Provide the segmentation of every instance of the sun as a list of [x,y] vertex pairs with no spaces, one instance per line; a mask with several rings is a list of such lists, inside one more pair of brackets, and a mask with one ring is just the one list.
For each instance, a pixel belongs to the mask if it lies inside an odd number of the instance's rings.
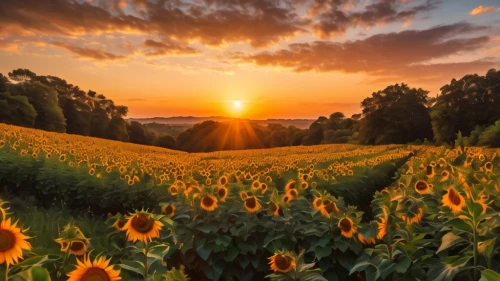
[[236,109],[241,109],[242,107],[242,102],[237,100],[233,102],[233,107]]

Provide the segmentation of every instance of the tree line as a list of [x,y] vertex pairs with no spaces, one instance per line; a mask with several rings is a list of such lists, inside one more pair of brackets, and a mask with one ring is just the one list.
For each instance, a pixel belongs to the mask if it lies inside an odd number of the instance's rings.
[[53,76],[39,76],[26,69],[18,69],[8,73],[8,78],[0,74],[0,122],[51,131],[89,136],[148,145],[152,145],[192,152],[324,144],[329,143],[349,143],[369,145],[419,143],[474,145],[500,147],[500,71],[491,68],[483,77],[477,74],[467,75],[459,80],[454,79],[442,87],[437,97],[430,97],[429,92],[423,89],[412,88],[405,84],[394,84],[374,93],[361,102],[362,113],[346,117],[342,112],[336,112],[327,117],[321,116],[306,129],[300,129],[293,126],[286,127],[280,124],[270,124],[264,127],[248,121],[219,122],[206,121],[184,131],[175,138],[162,132],[162,127],[143,125],[135,121],[129,122],[124,119],[128,112],[127,106],[115,105],[113,101],[93,91],[86,92],[60,78]]

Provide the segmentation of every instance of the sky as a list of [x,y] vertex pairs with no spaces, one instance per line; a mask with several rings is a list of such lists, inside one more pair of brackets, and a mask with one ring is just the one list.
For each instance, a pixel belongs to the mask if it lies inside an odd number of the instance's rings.
[[360,102],[373,93],[395,83],[405,83],[412,87],[427,89],[435,97],[442,86],[467,74],[484,74],[491,68],[500,68],[500,0],[198,0],[0,0],[0,73],[6,74],[14,69],[27,68],[39,75],[55,75],[86,91],[91,90],[129,108],[128,117],[189,116],[229,116],[254,119],[279,118],[316,118],[340,111],[347,116],[360,112]]

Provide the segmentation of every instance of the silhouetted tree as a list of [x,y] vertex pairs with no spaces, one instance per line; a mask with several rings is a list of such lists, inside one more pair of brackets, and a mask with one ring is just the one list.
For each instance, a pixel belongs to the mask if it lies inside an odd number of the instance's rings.
[[367,98],[361,103],[364,117],[361,122],[360,133],[360,143],[365,144],[376,144],[405,143],[412,142],[417,140],[432,139],[432,128],[430,119],[429,110],[432,100],[428,98],[428,92],[422,89],[410,88],[405,84],[395,84],[388,87],[382,91],[374,92],[371,97]]
[[0,122],[19,126],[30,127],[34,127],[37,114],[35,109],[29,102],[27,96],[12,96],[8,89],[8,79],[1,74],[0,75]]
[[448,84],[441,88],[441,94],[436,98],[436,102],[432,109],[431,114],[432,123],[437,142],[453,143],[456,135],[459,131],[465,136],[469,136],[476,126],[493,125],[500,117],[500,71],[492,69],[487,72],[486,76],[472,75],[467,75],[459,80],[454,79]]
[[57,132],[65,132],[66,128],[66,122],[62,111],[58,104],[58,98],[57,93],[54,89],[39,82],[27,80],[28,81],[16,84],[9,84],[9,89],[13,97],[14,96],[25,96],[36,111],[37,115],[36,115],[34,127],[38,129]]
[[156,146],[171,149],[176,149],[176,141],[172,136],[166,135],[162,135],[164,136],[155,137],[155,138],[153,141],[153,145]]
[[130,142],[139,144],[150,145],[153,143],[154,135],[153,133],[147,130],[147,128],[140,123],[135,121],[133,121],[127,125],[127,129]]
[[106,131],[106,135],[108,139],[121,141],[125,142],[129,141],[129,138],[127,130],[127,125],[126,121],[122,118],[118,116],[114,116],[110,121]]

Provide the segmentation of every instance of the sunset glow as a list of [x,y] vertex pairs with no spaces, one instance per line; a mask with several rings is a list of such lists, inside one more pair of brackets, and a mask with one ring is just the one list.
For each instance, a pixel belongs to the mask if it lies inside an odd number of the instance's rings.
[[45,5],[44,1],[24,0],[22,4],[10,1],[0,1],[0,11],[8,11],[0,19],[0,73],[6,74],[16,68],[28,68],[38,75],[55,75],[86,91],[92,90],[128,107],[128,117],[179,116],[212,116],[229,115],[255,119],[278,118],[314,118],[341,110],[348,116],[360,112],[360,102],[371,93],[391,84],[404,82],[413,87],[422,87],[435,96],[442,85],[467,73],[484,73],[489,68],[498,66],[499,6],[496,0],[482,1],[480,6],[474,1],[429,1],[425,0],[403,1],[321,1],[317,0],[295,1],[184,1],[178,6],[168,1],[164,6],[155,5],[155,1],[58,1],[53,5]]

